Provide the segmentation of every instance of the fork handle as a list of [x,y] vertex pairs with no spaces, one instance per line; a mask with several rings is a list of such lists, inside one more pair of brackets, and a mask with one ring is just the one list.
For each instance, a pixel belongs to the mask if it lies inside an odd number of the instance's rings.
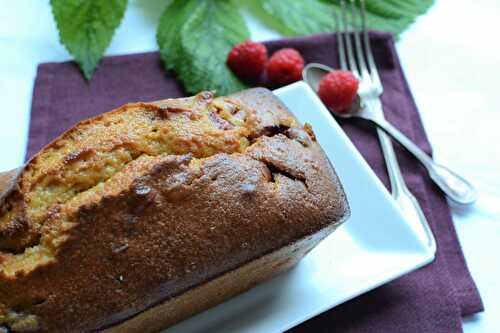
[[420,161],[428,171],[431,178],[450,199],[455,202],[461,204],[472,204],[477,198],[477,192],[472,184],[451,170],[444,166],[438,164],[429,156],[400,131],[390,123],[384,119],[372,119],[370,120],[390,135]]
[[389,136],[380,128],[377,128],[378,135],[386,165],[390,182],[392,195],[398,205],[402,211],[407,220],[414,225],[420,224],[422,232],[418,235],[425,241],[428,248],[432,253],[436,253],[436,243],[424,213],[417,200],[410,191],[406,184],[399,166],[393,146]]

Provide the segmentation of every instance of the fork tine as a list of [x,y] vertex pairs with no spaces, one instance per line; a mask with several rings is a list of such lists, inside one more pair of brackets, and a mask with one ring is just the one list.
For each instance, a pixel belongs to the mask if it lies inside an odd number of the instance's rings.
[[352,22],[354,34],[355,45],[355,49],[357,57],[357,61],[362,79],[366,80],[370,80],[370,75],[367,69],[360,37],[361,27],[362,25],[358,24],[357,16],[362,16],[361,11],[363,10],[358,10],[355,5],[356,0],[350,0],[351,6]]
[[373,84],[377,86],[380,90],[382,86],[379,75],[376,66],[371,48],[369,37],[366,24],[366,13],[365,2],[364,0],[360,0],[361,6],[360,5],[361,11],[360,9],[361,15],[361,23],[363,34],[363,40],[367,58],[368,62],[369,69],[371,76]]
[[359,73],[354,56],[352,44],[350,34],[350,26],[348,20],[348,15],[345,2],[346,1],[342,0],[341,4],[343,23],[343,34],[345,41],[347,52],[347,57],[349,68],[354,75],[359,78],[360,77]]
[[341,26],[343,22],[342,23],[341,15],[338,11],[334,9],[334,14],[336,22],[336,33],[338,49],[339,61],[340,68],[343,70],[348,70],[347,64],[346,62],[345,51],[343,35]]

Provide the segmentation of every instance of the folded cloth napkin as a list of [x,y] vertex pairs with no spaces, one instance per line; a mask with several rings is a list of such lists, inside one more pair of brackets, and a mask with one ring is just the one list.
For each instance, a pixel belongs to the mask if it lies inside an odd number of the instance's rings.
[[[438,250],[435,261],[431,264],[322,314],[294,328],[292,332],[431,332],[462,332],[461,317],[484,310],[480,296],[465,263],[445,198],[431,182],[422,167],[402,149],[396,147],[401,167],[408,185],[419,201],[430,223],[437,241]],[[31,156],[52,139],[79,120],[105,112],[131,101],[149,101],[185,95],[182,87],[171,73],[164,72],[157,52],[141,54],[106,57],[90,82],[86,82],[75,64],[71,62],[41,64],[38,69],[33,96],[29,143],[27,157]],[[430,154],[431,149],[397,56],[392,35],[375,31],[371,34],[373,49],[385,90],[382,99],[387,119]],[[335,37],[331,33],[309,37],[279,40],[266,43],[270,52],[285,47],[292,47],[299,50],[307,62],[317,62],[336,67],[338,63]],[[361,121],[350,120],[340,124],[386,186],[388,181],[385,165],[374,128]]]

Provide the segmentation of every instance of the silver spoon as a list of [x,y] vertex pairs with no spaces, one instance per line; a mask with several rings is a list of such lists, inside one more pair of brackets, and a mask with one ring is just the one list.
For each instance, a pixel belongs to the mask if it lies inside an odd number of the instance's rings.
[[[330,110],[334,115],[343,118],[361,118],[369,121],[385,131],[396,141],[408,150],[414,157],[418,159],[427,170],[431,178],[447,196],[448,198],[457,203],[465,205],[471,204],[477,200],[478,195],[476,189],[469,182],[446,167],[438,164],[407,137],[386,120],[378,118],[367,109],[362,107],[358,96],[352,108],[347,113],[338,113]],[[303,80],[317,93],[319,83],[324,76],[333,70],[333,69],[325,65],[314,63],[306,65],[302,73]]]

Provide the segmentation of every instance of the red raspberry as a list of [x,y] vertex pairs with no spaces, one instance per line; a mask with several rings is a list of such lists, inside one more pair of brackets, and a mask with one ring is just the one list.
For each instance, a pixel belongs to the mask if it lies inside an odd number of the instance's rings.
[[325,76],[320,82],[319,86],[318,95],[327,107],[331,108],[336,112],[346,112],[352,104],[357,94],[359,83],[355,76],[350,71],[332,71]]
[[274,53],[271,57],[267,65],[266,69],[268,77],[272,82],[281,85],[292,83],[301,79],[302,72],[304,65],[304,60],[297,50],[290,48],[284,48]]
[[234,46],[228,55],[226,62],[227,64],[236,75],[242,79],[250,81],[254,81],[258,80],[265,67],[268,58],[267,49],[265,45],[248,40]]

